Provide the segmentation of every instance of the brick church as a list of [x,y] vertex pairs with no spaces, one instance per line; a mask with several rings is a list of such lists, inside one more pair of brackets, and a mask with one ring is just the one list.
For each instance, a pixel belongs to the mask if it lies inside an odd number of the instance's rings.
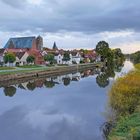
[[4,47],[8,52],[28,52],[29,55],[31,55],[35,56],[35,64],[44,64],[44,60],[42,55],[41,52],[43,49],[43,38],[40,36],[36,37],[35,36],[31,37],[24,37],[10,38]]

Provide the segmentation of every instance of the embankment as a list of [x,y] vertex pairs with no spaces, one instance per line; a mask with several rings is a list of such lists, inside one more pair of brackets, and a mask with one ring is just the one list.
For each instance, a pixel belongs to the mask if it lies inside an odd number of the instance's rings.
[[32,79],[33,78],[45,76],[45,77],[50,76],[61,75],[65,73],[68,73],[81,70],[83,69],[83,70],[85,69],[97,67],[102,66],[102,64],[95,64],[92,63],[88,64],[84,64],[74,65],[68,66],[52,67],[51,68],[44,70],[45,69],[41,70],[42,69],[38,70],[29,71],[24,72],[20,72],[20,71],[16,73],[6,74],[0,75],[0,82],[5,82],[11,80],[29,79]]
[[116,115],[115,114],[116,121],[114,127],[109,135],[109,140],[140,140],[140,81],[140,64],[137,64],[135,70],[129,73],[123,77],[118,79],[113,85],[109,94],[109,98],[110,106],[114,111]]

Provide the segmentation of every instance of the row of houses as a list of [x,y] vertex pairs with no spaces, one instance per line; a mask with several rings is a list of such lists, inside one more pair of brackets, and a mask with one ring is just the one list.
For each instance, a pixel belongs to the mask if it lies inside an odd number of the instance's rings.
[[[62,49],[58,49],[56,45],[56,43],[54,43],[54,45],[52,49],[45,47],[43,47],[43,38],[40,36],[36,37],[24,37],[14,38],[10,38],[6,44],[1,50],[0,48],[0,63],[3,63],[4,61],[4,57],[6,53],[11,53],[15,54],[16,58],[16,60],[13,65],[26,65],[27,63],[27,57],[31,55],[35,57],[35,62],[33,62],[37,65],[45,65],[46,63],[44,60],[44,56],[49,54],[53,54],[54,56],[55,61],[56,59],[57,64],[78,64],[82,61],[86,63],[86,62],[95,61],[100,61],[98,56],[96,54],[95,50],[87,50],[86,53],[82,50],[77,50],[67,51]],[[70,57],[71,58],[67,61],[63,59],[65,53],[68,53]]]

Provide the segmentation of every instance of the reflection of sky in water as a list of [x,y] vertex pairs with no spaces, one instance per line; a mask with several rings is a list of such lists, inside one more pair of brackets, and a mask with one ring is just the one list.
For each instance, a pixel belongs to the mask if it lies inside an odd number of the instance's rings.
[[132,63],[129,61],[125,61],[124,66],[119,74],[117,71],[116,74],[115,78],[122,76],[126,74],[130,71],[134,69],[134,67],[133,63]]
[[73,81],[70,85],[66,86],[61,84],[57,85],[53,88],[50,89],[46,88],[37,88],[33,91],[18,89],[16,95],[12,98],[4,96],[2,87],[0,90],[0,140],[61,140],[102,140],[101,132],[100,127],[104,122],[104,116],[101,114],[104,112],[107,101],[107,91],[109,87],[103,88],[99,88],[96,82],[96,76],[93,76],[82,79],[78,82]]

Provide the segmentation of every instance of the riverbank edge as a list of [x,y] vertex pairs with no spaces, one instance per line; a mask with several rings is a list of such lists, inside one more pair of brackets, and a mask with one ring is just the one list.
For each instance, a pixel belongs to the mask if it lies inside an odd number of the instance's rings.
[[[129,114],[129,113],[124,114],[126,115],[119,116],[115,123],[115,126],[113,123],[109,126],[110,128],[109,133],[107,135],[107,140],[128,140],[128,139],[132,140],[132,139],[136,140],[140,139],[140,111],[140,107],[139,103],[133,102],[136,104],[135,108],[133,112]],[[126,75],[122,78],[118,78],[117,80],[119,80],[116,82],[120,83],[120,80],[124,80],[129,81],[127,78],[131,76],[131,81],[136,80],[134,81],[139,81],[140,77],[138,78],[138,75],[139,75],[140,75],[140,63],[134,65],[135,69],[131,71]],[[136,84],[131,84],[131,86],[129,85],[130,89],[131,88],[135,86],[140,86]],[[135,96],[135,98],[139,98],[139,94],[137,92],[137,96]],[[139,89],[136,89],[135,92],[139,91]],[[115,82],[114,85],[112,87],[115,85],[116,88]],[[137,79],[135,79],[136,77],[137,77]],[[123,93],[126,94],[126,93],[127,92]],[[135,76],[135,78],[134,77],[132,76]],[[116,93],[118,94],[117,91]],[[131,96],[133,96],[132,94]]]
[[32,78],[46,76],[52,76],[57,74],[61,74],[69,72],[76,71],[87,68],[100,67],[104,66],[103,65],[103,63],[89,63],[87,64],[81,64],[69,66],[68,66],[52,67],[48,69],[44,70],[36,70],[30,71],[30,69],[28,73],[28,71],[20,73],[15,73],[0,75],[0,82],[5,82],[11,80],[17,80],[27,78]]

